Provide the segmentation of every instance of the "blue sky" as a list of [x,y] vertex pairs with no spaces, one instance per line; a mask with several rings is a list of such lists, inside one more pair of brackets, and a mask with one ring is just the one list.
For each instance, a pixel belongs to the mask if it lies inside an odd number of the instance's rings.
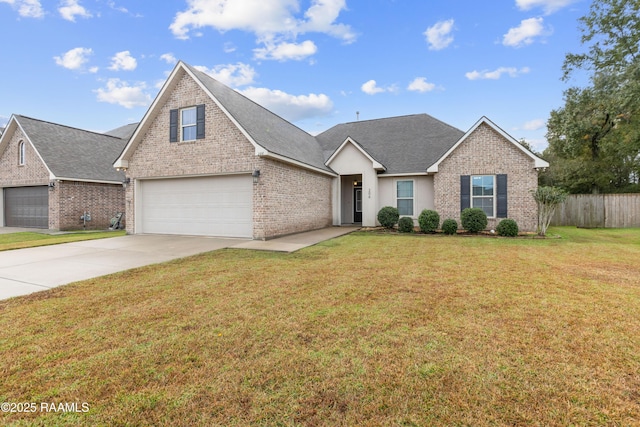
[[524,138],[538,150],[545,148],[545,124],[551,110],[563,106],[563,91],[576,82],[561,82],[561,67],[566,53],[581,51],[578,18],[588,13],[589,0],[308,0],[176,0],[172,1],[96,0],[0,0],[0,34],[3,40],[0,76],[0,127],[15,113],[89,130],[104,131],[140,120],[178,59],[198,67],[314,135],[340,123],[425,112],[466,132],[483,114],[517,139]]

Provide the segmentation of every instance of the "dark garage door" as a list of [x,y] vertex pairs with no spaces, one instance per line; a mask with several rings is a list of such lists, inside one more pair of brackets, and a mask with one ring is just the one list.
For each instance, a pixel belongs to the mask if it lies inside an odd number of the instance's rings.
[[10,227],[48,228],[48,186],[39,186],[35,187],[4,188],[4,210],[5,226]]

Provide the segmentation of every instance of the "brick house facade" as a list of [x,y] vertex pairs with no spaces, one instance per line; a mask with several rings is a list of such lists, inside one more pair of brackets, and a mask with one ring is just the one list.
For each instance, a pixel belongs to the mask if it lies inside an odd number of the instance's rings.
[[[506,175],[508,184],[507,194],[508,206],[507,217],[515,220],[521,230],[534,231],[537,224],[537,206],[530,192],[536,189],[538,176],[534,159],[512,144],[505,140],[504,136],[486,123],[482,123],[454,150],[440,163],[434,177],[435,209],[443,219],[450,218],[455,219],[460,225],[461,202],[461,188],[460,177],[464,175],[487,176]],[[495,229],[501,218],[488,218],[488,229]]]
[[549,165],[484,117],[466,133],[425,114],[341,124],[314,137],[204,73],[180,61],[176,66],[113,167],[125,171],[129,183],[126,193],[127,231],[131,233],[165,233],[215,235],[261,239],[320,228],[330,225],[357,224],[375,227],[378,210],[385,205],[399,205],[416,222],[422,209],[436,209],[442,218],[460,218],[463,198],[475,205],[479,198],[462,192],[461,177],[474,182],[479,177],[488,180],[480,190],[491,193],[483,201],[493,229],[503,216],[515,219],[522,230],[535,230],[536,207],[530,192],[537,186],[537,170]]
[[[253,185],[252,202],[253,210],[252,223],[254,239],[265,239],[280,235],[321,228],[331,225],[331,192],[332,178],[326,173],[321,173],[290,163],[256,155],[256,148],[233,120],[197,82],[193,75],[187,72],[177,74],[173,83],[143,122],[144,133],[140,134],[138,143],[127,157],[126,176],[131,182],[126,191],[127,233],[142,233],[141,219],[135,217],[141,213],[141,186],[146,180],[173,179],[180,177],[192,177],[238,175],[249,175],[255,170],[260,170],[260,180]],[[204,138],[183,142],[170,142],[170,115],[172,110],[190,107],[196,105],[202,105],[205,112],[204,126],[206,130]]]
[[[122,182],[124,175],[113,170],[111,162],[126,143],[121,139],[26,117],[13,115],[0,139],[0,206],[1,226],[15,226],[45,228],[56,230],[107,229],[116,213],[125,211],[125,200]],[[30,202],[20,206],[11,206],[17,199],[9,198],[8,193],[17,195],[30,190],[38,190],[37,206]],[[39,217],[36,225],[28,218],[29,211],[37,211]],[[86,213],[90,213],[91,220],[85,222],[80,219]],[[75,157],[69,156],[77,150]],[[24,198],[30,197],[26,192]]]

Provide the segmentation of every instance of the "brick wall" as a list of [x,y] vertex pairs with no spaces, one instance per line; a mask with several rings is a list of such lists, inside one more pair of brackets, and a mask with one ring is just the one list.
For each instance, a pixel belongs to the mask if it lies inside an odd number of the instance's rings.
[[[0,186],[5,187],[27,186],[40,185],[47,185],[49,181],[49,173],[34,149],[24,136],[20,128],[16,128],[14,135],[9,141],[7,147],[0,157]],[[18,165],[18,146],[20,141],[25,141],[25,165]]]
[[[508,203],[508,217],[516,221],[521,231],[535,231],[537,220],[537,207],[529,191],[537,187],[537,172],[534,168],[534,161],[519,149],[486,124],[481,124],[450,156],[441,163],[434,178],[435,200],[435,209],[440,215],[441,219],[454,218],[460,225],[460,175],[485,175],[508,174],[508,186],[507,197]],[[488,229],[495,229],[501,218],[489,219]]]
[[[125,206],[125,191],[121,184],[109,184],[85,182],[65,181],[57,182],[55,188],[49,192],[49,228],[62,230],[95,229],[107,229],[110,225],[110,220],[119,212],[124,212]],[[80,218],[87,211],[91,214],[91,221],[86,222],[86,226]]]
[[[254,186],[254,238],[259,239],[322,227],[331,224],[331,177],[318,174],[287,164],[255,156],[255,148],[207,94],[184,72],[164,104],[157,106],[157,113],[129,161],[129,167],[126,173],[132,184],[138,179],[162,177],[176,177],[192,175],[209,175],[244,172],[249,173],[256,169],[261,169],[260,183]],[[205,103],[205,139],[188,142],[169,142],[169,110],[194,106]],[[135,233],[135,185],[129,185],[126,191],[127,233]]]
[[254,185],[254,238],[260,239],[326,227],[332,225],[332,204],[331,195],[332,177],[269,159],[261,159],[259,166],[261,173],[258,185]]

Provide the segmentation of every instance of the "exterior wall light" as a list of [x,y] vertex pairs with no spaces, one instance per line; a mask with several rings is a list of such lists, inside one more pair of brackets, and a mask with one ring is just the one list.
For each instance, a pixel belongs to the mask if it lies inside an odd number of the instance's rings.
[[253,183],[256,184],[258,183],[260,175],[261,174],[259,169],[257,169],[252,172]]
[[123,182],[122,184],[125,189],[130,182],[130,178],[128,177],[126,177]]

